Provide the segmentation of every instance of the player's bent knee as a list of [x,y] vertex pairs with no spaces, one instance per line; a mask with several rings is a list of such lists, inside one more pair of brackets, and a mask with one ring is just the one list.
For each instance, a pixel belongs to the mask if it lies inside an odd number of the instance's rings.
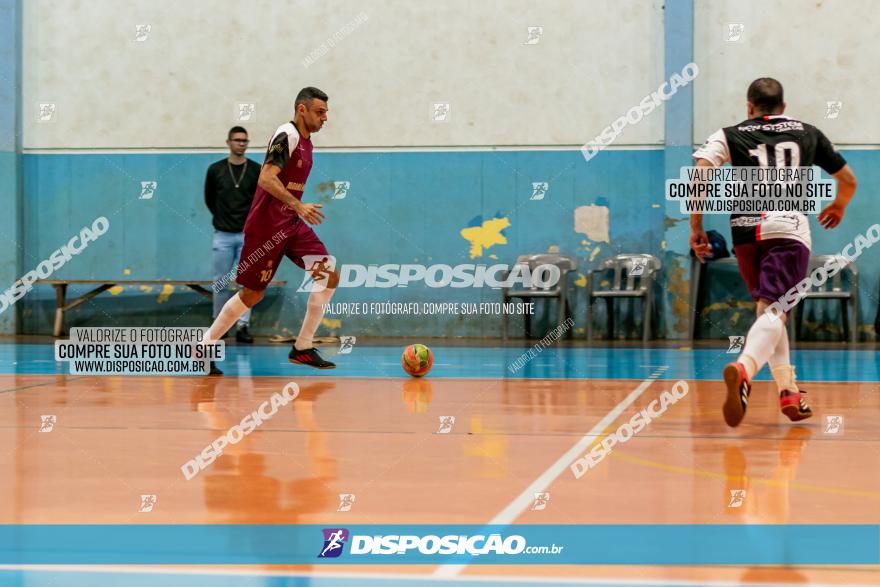
[[247,288],[243,288],[239,293],[243,303],[250,308],[256,304],[262,299],[264,295],[264,291],[260,291],[252,290]]
[[328,289],[334,289],[337,287],[340,280],[340,273],[337,271],[335,271],[329,275],[327,286]]
[[764,299],[757,300],[756,314],[759,317],[766,313],[770,313],[772,318],[782,320],[784,324],[787,319],[787,313],[780,311],[778,305],[775,305],[769,301]]

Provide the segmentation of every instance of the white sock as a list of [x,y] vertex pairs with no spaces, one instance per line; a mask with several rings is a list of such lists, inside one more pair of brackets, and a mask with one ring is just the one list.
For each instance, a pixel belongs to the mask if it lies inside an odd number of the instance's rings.
[[206,344],[212,344],[218,341],[236,322],[248,309],[237,292],[226,302],[215,320],[203,337],[202,342]]
[[304,350],[313,347],[313,337],[324,316],[324,307],[329,301],[335,291],[335,288],[325,288],[318,291],[312,291],[309,295],[306,314],[303,320],[301,329],[296,339],[294,346],[297,350]]
[[783,330],[783,334],[778,343],[773,353],[768,360],[768,365],[775,381],[779,392],[786,390],[798,392],[799,390],[795,382],[795,369],[790,363],[790,352],[787,331]]
[[785,333],[785,322],[767,313],[762,313],[753,324],[747,335],[744,349],[737,361],[744,365],[747,374],[750,380],[759,371],[772,355],[781,338]]
[[786,365],[790,365],[790,354],[788,334],[785,326],[783,324],[783,336],[781,336],[772,354],[768,359],[768,366],[772,369],[779,366]]
[[776,383],[778,392],[780,393],[785,390],[791,391],[797,393],[800,391],[796,383],[795,370],[794,366],[790,365],[780,365],[775,367],[771,367],[771,372]]

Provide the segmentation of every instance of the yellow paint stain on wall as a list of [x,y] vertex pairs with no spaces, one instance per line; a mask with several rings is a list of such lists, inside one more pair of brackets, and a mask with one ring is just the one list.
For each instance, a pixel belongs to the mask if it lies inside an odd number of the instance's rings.
[[587,281],[586,276],[578,272],[578,276],[574,283],[578,287],[586,287],[587,283]]
[[592,252],[590,255],[589,260],[592,261],[597,257],[601,249],[600,247],[596,247]]
[[812,321],[804,319],[802,322],[802,327],[808,332],[827,332],[832,334],[835,336],[842,336],[843,332],[842,324],[834,324],[826,322]]
[[672,317],[670,324],[670,329],[675,332],[682,333],[687,333],[689,310],[689,282],[684,278],[685,274],[685,269],[682,263],[687,262],[682,258],[677,258],[672,260],[667,271],[667,289],[670,294],[669,300]]
[[705,306],[702,310],[701,314],[718,310],[727,310],[733,308],[737,309],[741,308],[754,310],[756,305],[754,302],[747,302],[735,299],[733,300],[716,302],[712,304]]
[[123,268],[123,274],[126,275],[131,275],[132,272],[131,271],[129,268],[125,268],[124,270]]
[[119,285],[111,287],[108,291],[112,295],[118,295],[124,291],[124,287],[122,286],[117,286]]
[[494,260],[496,260],[498,259],[497,255],[493,254],[490,254],[488,257]]
[[322,318],[322,325],[329,329],[334,330],[341,328],[343,322],[339,319]]
[[660,244],[661,250],[665,250],[666,248],[666,240],[662,240]]
[[484,250],[498,244],[507,244],[507,240],[500,232],[511,225],[508,218],[494,218],[483,222],[481,226],[463,228],[459,234],[470,243],[469,255],[471,259],[481,256]]
[[157,303],[161,304],[162,303],[166,302],[174,291],[174,286],[169,284],[164,284],[162,289],[157,299]]
[[153,291],[153,287],[148,285],[141,285],[139,288],[140,291],[146,293],[150,293]]

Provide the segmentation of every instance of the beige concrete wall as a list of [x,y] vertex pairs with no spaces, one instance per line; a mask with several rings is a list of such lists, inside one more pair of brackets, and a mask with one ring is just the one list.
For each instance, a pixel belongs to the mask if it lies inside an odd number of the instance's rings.
[[[876,40],[880,23],[880,4],[873,0],[697,0],[695,4],[695,58],[702,72],[695,85],[695,142],[700,143],[717,128],[734,124],[745,118],[745,96],[748,85],[755,78],[767,76],[777,78],[785,88],[787,114],[819,126],[837,144],[880,144],[880,116],[876,116],[876,103],[880,90],[880,63],[876,49]],[[829,102],[841,102],[837,117],[825,117]],[[729,40],[728,26],[743,25],[738,40]]]
[[[256,113],[245,123],[257,145],[291,115],[293,96],[303,85],[316,85],[330,94],[331,120],[317,142],[324,146],[581,145],[662,83],[662,9],[660,0],[442,1],[385,0],[381,1],[189,0],[29,0],[25,3],[24,60],[25,148],[181,148],[222,146],[226,130],[237,121],[237,103],[254,103]],[[661,110],[626,130],[617,144],[656,144],[662,142],[663,118]],[[449,122],[432,122],[433,103],[450,103]],[[536,44],[526,44],[528,26],[543,26],[543,34]],[[49,121],[39,121],[40,103],[55,105]],[[136,25],[151,26],[144,40],[136,40]]]

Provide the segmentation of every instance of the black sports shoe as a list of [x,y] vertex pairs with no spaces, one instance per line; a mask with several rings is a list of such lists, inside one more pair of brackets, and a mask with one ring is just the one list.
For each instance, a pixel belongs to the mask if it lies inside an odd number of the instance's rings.
[[296,364],[300,364],[320,369],[332,369],[336,366],[334,363],[324,360],[318,353],[315,348],[311,348],[303,350],[297,350],[294,345],[289,354],[289,362]]
[[224,374],[223,371],[216,367],[216,365],[214,361],[210,361],[210,368],[209,375],[214,376],[219,376]]
[[249,344],[254,344],[254,337],[250,334],[246,325],[238,328],[236,334],[236,342],[240,343]]

